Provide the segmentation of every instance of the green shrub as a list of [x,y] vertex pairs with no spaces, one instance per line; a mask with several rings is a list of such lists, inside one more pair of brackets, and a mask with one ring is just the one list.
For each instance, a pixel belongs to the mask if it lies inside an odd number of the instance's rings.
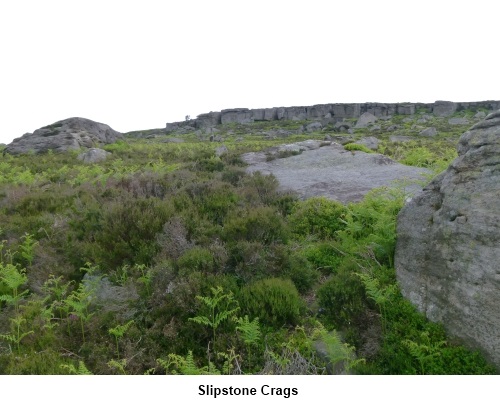
[[396,238],[396,221],[397,215],[404,203],[405,195],[401,190],[390,190],[382,188],[370,191],[360,203],[350,204],[345,215],[344,228],[338,232],[339,249],[345,254],[359,255],[363,256],[374,254],[376,259],[383,264],[387,264],[392,267]]
[[303,201],[296,203],[289,218],[292,232],[296,235],[303,238],[310,235],[314,235],[320,238],[333,238],[338,230],[343,229],[343,218],[346,212],[346,207],[341,203],[322,197],[314,197]]
[[296,288],[292,281],[288,279],[273,278],[260,280],[242,289],[239,300],[242,309],[242,313],[248,314],[251,318],[257,317],[262,323],[276,327],[281,327],[288,324],[293,325],[298,321],[301,309],[303,304]]
[[335,245],[335,242],[331,241],[332,242],[319,242],[308,246],[303,253],[304,257],[317,269],[326,274],[329,274],[335,271],[343,259],[343,256],[339,252]]
[[232,274],[234,274],[241,282],[246,284],[255,278],[260,278],[265,275],[268,267],[267,258],[267,252],[265,246],[261,243],[257,241],[253,241],[241,240],[234,243],[230,244],[229,255],[229,261],[228,265]]
[[318,289],[317,293],[318,303],[322,312],[326,317],[337,329],[346,326],[361,315],[364,311],[366,306],[366,299],[363,285],[359,278],[352,271],[346,270],[340,270]]
[[216,270],[214,258],[212,254],[208,249],[200,247],[195,247],[188,250],[178,259],[177,264],[178,265],[180,274],[183,275],[188,274],[193,272],[210,273],[214,273]]
[[253,241],[257,241],[267,245],[277,242],[286,243],[289,237],[288,227],[280,215],[272,207],[257,207],[251,210],[239,211],[229,215],[224,224],[223,237],[228,242],[232,242],[242,240]]
[[174,213],[173,206],[156,198],[147,198],[145,199],[128,199],[122,202],[115,202],[103,207],[102,218],[99,223],[99,227],[96,231],[94,248],[97,256],[96,262],[102,262],[104,266],[113,269],[124,264],[150,264],[159,249],[156,242],[156,235],[162,231],[163,226]]
[[224,168],[224,164],[222,160],[218,157],[217,157],[211,156],[213,157],[205,158],[201,159],[197,162],[196,167],[199,171],[212,172],[219,172],[223,170]]
[[370,149],[366,146],[361,144],[351,143],[347,143],[349,144],[344,145],[344,149],[348,151],[361,151],[367,153],[374,153],[374,151]]
[[237,186],[240,181],[245,175],[245,171],[241,169],[238,168],[234,169],[230,168],[232,169],[227,169],[222,172],[221,179],[222,181],[227,182],[234,186]]
[[283,274],[285,277],[290,278],[300,293],[303,294],[308,292],[318,280],[320,275],[319,271],[313,268],[310,262],[300,253],[293,253],[289,255],[288,254],[286,263],[284,263]]
[[419,147],[413,149],[407,153],[405,157],[401,162],[406,165],[412,166],[423,167],[429,167],[434,160],[435,159],[431,151],[425,147]]
[[261,204],[269,204],[276,200],[279,183],[275,176],[271,175],[264,175],[259,172],[255,172],[250,175],[244,177],[241,182],[242,191],[241,192],[248,203],[252,205]]

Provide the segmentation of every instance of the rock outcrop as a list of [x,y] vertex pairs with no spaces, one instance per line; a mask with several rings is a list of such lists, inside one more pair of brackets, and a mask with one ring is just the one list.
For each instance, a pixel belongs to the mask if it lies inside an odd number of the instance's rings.
[[85,163],[98,163],[106,160],[109,155],[111,155],[111,153],[99,148],[91,148],[89,150],[78,155],[77,158]]
[[[394,186],[398,182],[405,182],[405,188],[410,194],[421,190],[420,182],[424,181],[427,169],[402,165],[383,155],[372,153],[346,151],[342,146],[336,143],[309,140],[292,144],[282,145],[263,152],[253,152],[242,155],[242,159],[248,164],[247,171],[252,172],[259,171],[264,174],[273,174],[278,180],[282,190],[293,190],[302,198],[307,198],[315,196],[324,196],[345,203],[359,201],[373,188],[385,186]],[[283,155],[291,157],[278,158]]]
[[56,122],[56,123],[38,129],[32,133],[28,133],[19,138],[14,139],[6,148],[4,152],[13,154],[32,153],[41,153],[50,150],[57,152],[61,152],[73,149],[78,149],[82,147],[91,148],[100,145],[112,143],[124,138],[122,134],[114,130],[107,125],[83,118],[74,117]]
[[329,123],[334,123],[351,118],[360,118],[363,114],[368,113],[379,119],[386,119],[394,115],[414,115],[418,111],[436,115],[441,117],[451,115],[456,112],[466,109],[478,110],[483,109],[492,111],[500,109],[500,101],[463,102],[437,101],[433,103],[346,103],[324,104],[309,106],[280,107],[253,109],[243,108],[226,109],[219,112],[212,112],[199,115],[196,119],[189,119],[185,121],[170,123],[166,123],[166,132],[176,132],[181,133],[198,129],[210,128],[220,124],[237,123],[242,124],[257,121],[298,120],[312,120],[321,121],[325,126],[325,120]]
[[395,258],[396,271],[403,295],[432,321],[442,322],[449,334],[458,338],[470,347],[479,349],[500,369],[500,154],[500,110],[487,116],[485,120],[476,124],[460,138],[458,149],[459,156],[446,171],[435,178],[422,192],[403,208],[398,217],[398,235]]

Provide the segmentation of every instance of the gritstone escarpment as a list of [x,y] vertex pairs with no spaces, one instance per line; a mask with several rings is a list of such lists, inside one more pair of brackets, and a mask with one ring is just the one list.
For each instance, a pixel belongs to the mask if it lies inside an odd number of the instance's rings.
[[398,235],[395,259],[396,270],[402,293],[433,321],[442,322],[449,333],[459,338],[470,347],[478,348],[500,368],[500,159],[500,110],[491,114],[462,135],[458,148],[459,156],[448,169],[433,180],[422,192],[403,208],[399,215],[397,231]]
[[258,121],[303,120],[320,120],[324,123],[333,123],[351,118],[359,118],[362,114],[367,113],[379,118],[389,117],[393,115],[414,115],[418,111],[423,111],[439,117],[447,117],[456,112],[467,109],[478,109],[495,110],[500,109],[500,101],[463,102],[437,101],[433,103],[341,103],[294,107],[279,107],[255,109],[242,108],[226,109],[219,112],[212,112],[199,115],[196,119],[188,119],[182,122],[166,123],[166,132],[178,131],[182,129],[190,130],[211,128],[221,124],[236,123],[247,123]]
[[63,152],[72,149],[78,149],[82,147],[91,148],[97,145],[109,144],[121,139],[123,139],[123,135],[105,124],[100,123],[83,118],[74,117],[56,122],[56,123],[38,129],[32,133],[28,133],[19,138],[14,139],[14,141],[7,146],[4,152],[12,154],[33,153],[41,153],[50,150],[57,152]]

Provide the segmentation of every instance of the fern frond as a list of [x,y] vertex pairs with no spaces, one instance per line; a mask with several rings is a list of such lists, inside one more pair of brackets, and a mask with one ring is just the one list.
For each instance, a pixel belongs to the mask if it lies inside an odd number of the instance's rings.
[[205,316],[195,316],[197,317],[189,318],[187,319],[190,321],[192,321],[196,323],[208,326],[212,326],[212,322]]
[[242,338],[245,344],[249,345],[254,344],[258,344],[260,339],[261,335],[260,327],[258,318],[254,318],[251,322],[249,319],[248,314],[244,316],[246,317],[237,319],[237,323],[240,324],[235,328],[242,333]]

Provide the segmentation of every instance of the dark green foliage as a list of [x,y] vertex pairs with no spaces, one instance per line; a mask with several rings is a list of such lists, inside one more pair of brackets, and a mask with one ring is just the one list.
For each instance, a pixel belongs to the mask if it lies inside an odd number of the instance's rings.
[[179,273],[182,275],[188,274],[192,272],[213,273],[217,271],[216,264],[214,258],[212,254],[208,249],[199,247],[195,247],[185,252],[178,260],[177,265],[179,268]]
[[361,144],[351,143],[347,143],[349,144],[344,145],[344,149],[348,151],[361,151],[367,153],[374,153],[373,151],[366,146]]
[[335,328],[342,328],[357,320],[364,312],[367,304],[363,284],[355,274],[348,269],[343,269],[338,271],[327,280],[317,291],[318,303],[320,309],[320,313],[326,317],[327,321],[335,326]]
[[319,271],[313,268],[310,262],[301,254],[297,252],[298,253],[290,253],[285,256],[283,265],[282,266],[283,275],[291,279],[299,292],[299,293],[304,294],[311,290],[311,289],[318,280],[320,275]]
[[291,280],[275,278],[258,281],[246,287],[242,288],[239,299],[243,313],[249,314],[250,317],[258,317],[261,322],[267,325],[277,327],[281,327],[285,325],[294,325],[298,320],[303,303],[295,286]]
[[222,181],[228,182],[229,183],[234,186],[237,186],[241,179],[244,178],[245,174],[244,170],[238,168],[232,169],[233,168],[228,168],[222,173],[221,177]]
[[288,227],[282,217],[272,207],[257,207],[251,210],[238,211],[228,217],[224,223],[224,239],[228,242],[242,240],[259,242],[268,245],[272,243],[286,243],[289,237]]
[[155,198],[127,200],[110,204],[103,208],[102,218],[94,235],[95,243],[93,247],[97,262],[101,262],[105,267],[114,268],[126,263],[150,264],[158,248],[156,241],[156,235],[161,232],[163,226],[174,213],[173,207],[168,203]]
[[325,274],[329,274],[335,271],[342,261],[343,257],[341,252],[336,246],[336,242],[330,241],[332,242],[321,242],[307,246],[303,253],[309,262],[318,270]]
[[241,184],[245,198],[251,205],[259,204],[269,204],[276,200],[277,196],[279,199],[279,194],[277,194],[277,189],[279,184],[276,178],[271,175],[264,175],[259,172],[255,172],[250,175],[242,179]]
[[310,235],[314,235],[320,238],[333,238],[338,230],[343,229],[343,218],[346,212],[345,206],[338,202],[330,200],[324,197],[316,197],[303,201],[297,202],[293,209],[289,219],[291,226],[292,232],[298,236],[303,238]]

